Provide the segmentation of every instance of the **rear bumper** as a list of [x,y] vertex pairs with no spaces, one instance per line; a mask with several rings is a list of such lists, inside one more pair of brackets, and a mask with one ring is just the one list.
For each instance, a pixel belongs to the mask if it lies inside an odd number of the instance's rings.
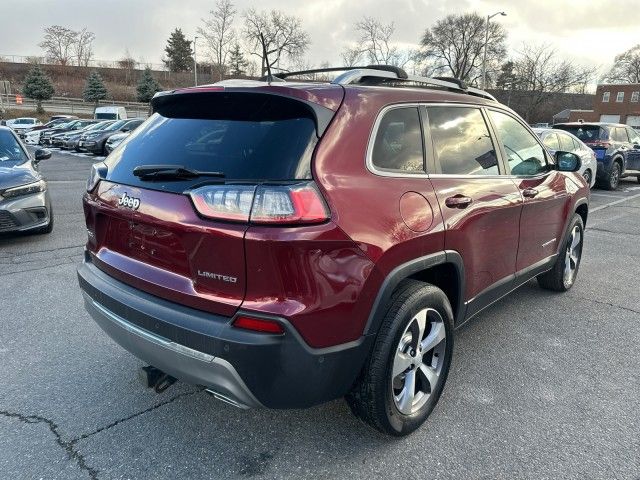
[[95,266],[87,253],[85,261],[78,269],[78,277],[87,310],[103,330],[115,341],[137,357],[175,377],[189,383],[201,385],[241,406],[279,408],[298,408],[307,407],[341,397],[351,389],[368,353],[373,339],[370,335],[351,343],[323,349],[311,349],[287,321],[280,319],[285,329],[284,335],[269,335],[240,330],[231,326],[232,318],[219,316],[163,300],[129,286],[107,275]]

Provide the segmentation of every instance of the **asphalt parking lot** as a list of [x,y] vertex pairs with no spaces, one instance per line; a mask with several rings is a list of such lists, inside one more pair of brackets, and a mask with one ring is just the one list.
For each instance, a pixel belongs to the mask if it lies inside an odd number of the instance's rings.
[[640,276],[640,186],[634,179],[622,181],[619,192],[593,191],[582,266],[575,287],[564,296],[543,291],[532,281],[486,311],[458,332],[452,368],[442,399],[427,424],[414,435],[398,440],[383,437],[354,419],[343,400],[301,411],[240,410],[218,401],[196,387],[178,383],[161,395],[142,388],[135,375],[142,363],[113,343],[85,313],[75,275],[86,237],[80,200],[89,167],[95,158],[56,153],[40,165],[49,183],[55,211],[55,227],[52,235],[0,236],[0,303],[3,322],[0,335],[0,478],[14,479],[213,478],[433,478],[640,479],[640,306],[638,285]]

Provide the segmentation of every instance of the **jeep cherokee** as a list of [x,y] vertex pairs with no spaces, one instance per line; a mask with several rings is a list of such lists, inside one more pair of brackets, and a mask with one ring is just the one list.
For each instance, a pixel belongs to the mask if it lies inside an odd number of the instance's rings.
[[229,81],[157,94],[152,101],[153,115],[103,161],[93,166],[83,200],[88,236],[84,261],[77,271],[87,311],[107,334],[165,378],[179,379],[203,386],[216,397],[240,407],[302,408],[345,396],[354,414],[388,435],[406,435],[421,425],[432,411],[443,389],[452,358],[455,329],[496,300],[535,277],[542,287],[564,292],[574,284],[580,263],[589,195],[576,154],[559,151],[551,157],[527,124],[488,94],[457,81],[409,76],[400,68],[373,66],[343,70],[332,82],[286,81],[293,73],[258,81]]

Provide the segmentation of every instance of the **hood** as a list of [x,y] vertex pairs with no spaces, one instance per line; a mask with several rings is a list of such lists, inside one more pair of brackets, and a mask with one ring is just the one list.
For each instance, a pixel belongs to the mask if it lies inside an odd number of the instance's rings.
[[112,142],[121,141],[128,137],[131,134],[128,132],[124,132],[126,133],[118,133],[110,136],[108,140],[108,142]]
[[10,188],[38,181],[40,177],[37,173],[31,166],[31,162],[28,161],[21,164],[17,164],[14,162],[5,161],[0,163],[0,191]]

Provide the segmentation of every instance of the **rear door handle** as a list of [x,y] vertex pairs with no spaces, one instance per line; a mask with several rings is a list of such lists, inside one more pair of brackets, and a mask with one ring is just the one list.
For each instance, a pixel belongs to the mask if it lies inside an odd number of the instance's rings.
[[446,198],[445,205],[450,208],[459,209],[463,209],[468,207],[473,201],[471,197],[466,196],[459,194],[454,196]]
[[539,191],[533,188],[527,188],[522,191],[523,196],[527,198],[533,198],[537,196],[539,192]]

